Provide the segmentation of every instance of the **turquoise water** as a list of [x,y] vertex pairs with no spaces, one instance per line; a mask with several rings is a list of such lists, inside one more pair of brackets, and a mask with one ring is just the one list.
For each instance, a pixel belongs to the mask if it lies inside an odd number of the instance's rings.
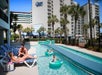
[[36,48],[36,52],[38,57],[38,67],[39,75],[90,75],[89,72],[88,72],[82,68],[78,67],[78,65],[72,63],[74,62],[71,61],[63,55],[55,51],[54,52],[54,53],[59,60],[60,58],[63,62],[62,66],[61,67],[57,69],[53,69],[49,67],[49,63],[52,59],[52,56],[45,56],[45,52],[48,48],[49,47],[39,45],[35,45],[37,46],[33,46]]
[[75,50],[64,46],[58,46],[58,47],[63,49],[67,51],[77,55],[87,59],[95,62],[100,63],[102,64],[102,58],[101,58],[91,55],[78,51]]

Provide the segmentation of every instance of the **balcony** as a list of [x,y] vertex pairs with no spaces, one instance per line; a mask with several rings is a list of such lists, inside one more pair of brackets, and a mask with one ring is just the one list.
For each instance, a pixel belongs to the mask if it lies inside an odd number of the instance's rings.
[[8,17],[0,8],[0,18],[6,22],[7,24],[8,22]]
[[8,8],[8,0],[0,0],[0,6],[3,10],[7,8]]

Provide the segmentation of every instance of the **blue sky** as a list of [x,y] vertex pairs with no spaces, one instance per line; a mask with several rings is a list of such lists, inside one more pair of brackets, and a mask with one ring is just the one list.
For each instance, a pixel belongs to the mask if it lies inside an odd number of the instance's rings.
[[10,0],[10,11],[15,11],[26,12],[30,12],[31,10],[32,4],[32,0]]

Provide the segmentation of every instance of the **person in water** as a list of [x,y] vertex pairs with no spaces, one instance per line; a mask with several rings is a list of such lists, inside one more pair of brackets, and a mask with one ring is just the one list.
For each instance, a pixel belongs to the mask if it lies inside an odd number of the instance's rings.
[[13,53],[11,52],[8,53],[8,54],[11,60],[11,62],[14,62],[19,63],[24,61],[28,58],[32,58],[36,59],[37,58],[36,54],[35,56],[30,56],[32,55],[27,54],[22,57],[15,57]]
[[57,60],[55,55],[53,55],[52,63],[53,62],[55,62]]
[[54,51],[52,49],[48,50],[47,48],[47,52],[51,53],[52,52]]

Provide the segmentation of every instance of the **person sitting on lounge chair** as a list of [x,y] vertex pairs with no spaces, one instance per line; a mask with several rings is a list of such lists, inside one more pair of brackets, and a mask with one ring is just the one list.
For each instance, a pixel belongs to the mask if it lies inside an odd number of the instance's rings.
[[18,55],[19,57],[23,57],[23,56],[28,54],[28,50],[24,47],[24,44],[21,44],[21,46],[19,50]]
[[9,52],[8,55],[10,56],[11,60],[11,62],[19,63],[24,61],[28,58],[35,58],[36,60],[37,56],[35,55],[36,56],[32,56],[28,54],[26,54],[22,57],[15,57],[13,53],[11,52]]

